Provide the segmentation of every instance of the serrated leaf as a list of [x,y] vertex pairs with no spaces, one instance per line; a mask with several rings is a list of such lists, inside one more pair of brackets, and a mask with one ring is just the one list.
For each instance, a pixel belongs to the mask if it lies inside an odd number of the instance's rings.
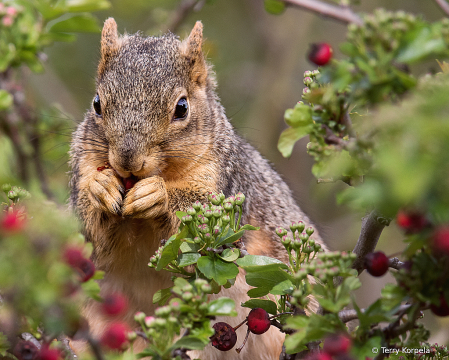
[[235,248],[231,248],[233,249],[225,249],[221,254],[217,254],[218,257],[227,262],[232,262],[238,259],[240,255],[240,253],[239,249]]
[[237,231],[248,230],[260,230],[260,227],[256,227],[249,224],[244,224],[246,225],[241,226],[239,230]]
[[202,256],[197,262],[198,269],[208,278],[216,281],[218,285],[223,285],[227,283],[227,279],[231,279],[235,278],[238,274],[238,267],[233,263],[229,263],[222,260],[217,257]]
[[162,251],[161,256],[157,264],[156,269],[158,271],[162,270],[166,266],[172,261],[178,259],[178,251],[180,247],[181,243],[181,239],[188,235],[189,229],[185,226],[180,233],[175,236],[177,237],[170,237],[164,247]]
[[284,280],[273,287],[270,291],[271,294],[276,295],[286,295],[286,294],[290,295],[292,294],[295,287],[294,286],[291,280]]
[[253,309],[256,308],[260,308],[264,309],[267,313],[274,315],[278,314],[277,313],[277,308],[276,303],[270,300],[260,299],[252,299],[248,301],[245,301],[247,302],[241,304],[241,306],[246,307]]
[[244,235],[244,231],[243,230],[232,234],[230,236],[226,237],[222,237],[218,239],[217,240],[214,245],[216,247],[223,246],[221,245],[229,244],[233,243],[238,240]]
[[221,297],[217,299],[212,301],[208,304],[208,312],[207,316],[237,316],[237,312],[235,310],[235,304],[234,300],[231,299],[226,297]]
[[277,146],[283,157],[290,157],[294,146],[297,141],[306,136],[313,130],[313,126],[309,125],[308,126],[292,128],[292,127],[288,128],[281,133]]
[[158,304],[158,306],[163,306],[168,300],[172,294],[171,291],[172,287],[169,288],[161,289],[156,292],[153,296],[153,304]]
[[312,116],[312,112],[311,107],[302,103],[297,103],[293,109],[288,109],[285,111],[284,118],[285,121],[289,126],[294,128],[307,126],[313,124]]
[[198,260],[201,256],[201,254],[197,253],[183,253],[179,255],[177,261],[178,261],[178,265],[179,267],[183,267],[197,263]]

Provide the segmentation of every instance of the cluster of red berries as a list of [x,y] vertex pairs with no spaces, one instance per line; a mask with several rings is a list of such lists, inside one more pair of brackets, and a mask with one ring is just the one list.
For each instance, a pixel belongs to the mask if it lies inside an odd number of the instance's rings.
[[64,261],[75,270],[78,272],[81,282],[85,282],[92,278],[95,272],[95,267],[92,261],[84,256],[81,249],[77,247],[72,246],[68,246],[65,250],[63,256]]
[[351,339],[345,335],[341,334],[334,334],[327,337],[324,341],[323,348],[321,352],[313,353],[307,356],[306,360],[331,360],[335,359],[342,360],[352,360],[353,358],[349,355],[349,351],[351,347]]
[[[126,323],[119,321],[113,321],[108,327],[101,337],[101,344],[108,348],[116,350],[121,350],[126,348],[130,339],[130,334],[131,330]],[[104,297],[101,307],[103,313],[107,316],[112,318],[123,314],[128,309],[128,302],[126,297],[120,293],[112,293]]]
[[253,308],[250,312],[245,320],[234,328],[232,326],[224,322],[216,322],[213,326],[215,333],[211,338],[211,342],[213,346],[222,351],[229,351],[234,347],[237,341],[237,336],[235,331],[241,326],[246,323],[248,327],[247,333],[244,341],[240,347],[235,350],[239,353],[242,350],[248,338],[250,332],[259,335],[268,331],[271,325],[271,320],[280,315],[279,314],[271,317],[268,314],[263,308]]

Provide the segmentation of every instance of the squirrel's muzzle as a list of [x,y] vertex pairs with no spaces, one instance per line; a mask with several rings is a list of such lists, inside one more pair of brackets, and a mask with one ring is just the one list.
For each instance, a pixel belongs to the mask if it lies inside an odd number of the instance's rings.
[[110,147],[109,156],[109,162],[114,169],[122,176],[129,175],[129,173],[135,173],[141,171],[145,162],[145,154],[141,146],[142,142],[135,138],[131,134],[127,134],[119,140],[115,145]]

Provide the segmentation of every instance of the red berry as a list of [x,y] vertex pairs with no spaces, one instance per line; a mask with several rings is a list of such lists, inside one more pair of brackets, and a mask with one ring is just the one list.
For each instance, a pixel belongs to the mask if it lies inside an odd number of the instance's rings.
[[439,305],[437,305],[431,304],[430,308],[433,313],[438,316],[445,317],[445,316],[449,316],[449,307],[447,302],[443,294],[441,294],[439,300]]
[[64,261],[69,265],[73,267],[78,267],[82,262],[85,258],[83,254],[82,253],[81,249],[80,249],[76,247],[70,246],[65,249],[63,256]]
[[216,348],[221,351],[228,351],[232,349],[235,345],[237,340],[237,336],[233,327],[225,322],[216,322],[213,326],[215,333],[211,338],[212,345]]
[[115,322],[117,323],[112,323],[103,335],[101,339],[101,343],[105,346],[111,349],[121,350],[124,349],[127,343],[127,334],[130,330],[127,324],[120,322]]
[[344,335],[339,334],[335,334],[328,337],[324,340],[323,351],[333,356],[347,353],[351,346],[351,339]]
[[104,303],[103,301],[102,308],[103,312],[107,315],[114,316],[124,312],[126,309],[128,305],[127,299],[121,294],[119,293],[115,293],[109,295],[104,298]]
[[102,171],[106,169],[108,167],[104,166],[99,166],[101,167],[97,167],[97,171],[101,172]]
[[325,65],[329,62],[332,57],[333,51],[331,47],[328,43],[315,43],[310,45],[310,48],[308,54],[308,59],[313,63],[319,66],[321,66]]
[[126,191],[130,190],[138,181],[137,177],[133,176],[129,176],[131,177],[125,178],[123,179],[123,183]]
[[264,309],[260,308],[255,308],[250,311],[248,318],[247,324],[250,331],[255,334],[262,334],[266,332],[270,328],[271,324],[268,314]]
[[47,345],[43,345],[38,355],[39,360],[57,360],[61,358],[61,351],[58,349],[53,349],[55,348],[50,349]]
[[444,226],[437,229],[432,238],[432,242],[431,247],[432,245],[433,253],[437,256],[449,256],[449,226]]
[[381,251],[376,251],[378,252],[373,252],[366,255],[365,260],[365,266],[369,274],[373,276],[378,277],[382,276],[388,271],[389,265],[389,260],[387,256]]
[[8,233],[13,233],[20,232],[24,227],[25,223],[24,214],[16,210],[12,210],[14,211],[8,212],[6,213],[1,220],[0,225],[0,229]]
[[76,269],[79,273],[81,277],[81,282],[85,282],[89,280],[94,275],[95,271],[95,266],[91,260],[87,259],[83,259],[83,260]]
[[19,360],[32,360],[37,359],[38,354],[39,350],[32,342],[22,340],[18,342],[14,348],[13,353]]
[[418,212],[412,212],[400,211],[397,215],[396,219],[398,226],[402,228],[408,234],[418,233],[428,226],[431,225],[430,224],[426,217],[422,214]]

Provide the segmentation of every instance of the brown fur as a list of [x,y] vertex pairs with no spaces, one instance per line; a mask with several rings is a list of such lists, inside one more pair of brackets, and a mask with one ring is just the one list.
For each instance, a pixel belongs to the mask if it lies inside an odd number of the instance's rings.
[[[236,134],[227,118],[215,92],[215,78],[201,51],[202,39],[202,24],[197,22],[189,37],[182,42],[170,34],[158,38],[135,35],[118,36],[114,19],[107,19],[103,28],[101,44],[101,58],[98,70],[97,91],[101,105],[101,116],[96,115],[94,109],[90,109],[74,134],[71,149],[72,178],[71,183],[71,204],[83,222],[86,239],[94,244],[93,259],[98,269],[105,271],[105,278],[100,283],[102,294],[112,291],[121,291],[129,298],[130,309],[123,319],[133,325],[133,314],[139,310],[151,315],[156,307],[152,303],[153,292],[171,285],[170,274],[151,269],[146,265],[162,241],[174,233],[180,224],[174,212],[187,209],[196,200],[204,202],[209,191],[223,191],[227,197],[240,191],[246,195],[242,222],[261,226],[261,231],[248,233],[243,239],[250,253],[268,255],[286,261],[286,252],[274,232],[275,226],[288,227],[290,220],[310,222],[296,204],[288,187],[265,159],[251,146]],[[240,359],[247,353],[258,359],[274,359],[279,356],[283,336],[275,329],[268,334],[250,339]],[[246,300],[248,288],[241,273],[232,288],[222,292],[219,296],[231,296],[236,302],[240,318],[229,321],[236,324],[248,311],[238,305]],[[87,303],[83,311],[95,336],[101,336],[109,320],[100,314],[98,302]],[[189,102],[189,112],[185,120],[173,120],[175,105],[182,96]],[[224,354],[209,347],[203,354],[203,359],[229,358],[229,353]],[[131,175],[138,176],[139,182],[125,194],[122,179]],[[96,171],[107,161],[113,169]],[[73,343],[76,350],[83,351],[83,343]],[[317,234],[315,240],[322,242]]]

